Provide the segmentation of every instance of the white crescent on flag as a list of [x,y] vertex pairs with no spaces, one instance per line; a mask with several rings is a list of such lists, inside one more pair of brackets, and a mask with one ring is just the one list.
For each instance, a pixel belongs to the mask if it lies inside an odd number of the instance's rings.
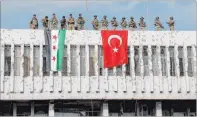
[[120,43],[119,47],[122,43],[122,38],[118,35],[111,35],[110,37],[109,35],[108,42],[109,46],[111,46],[110,42],[112,38],[113,39],[114,38],[119,40],[120,42]]

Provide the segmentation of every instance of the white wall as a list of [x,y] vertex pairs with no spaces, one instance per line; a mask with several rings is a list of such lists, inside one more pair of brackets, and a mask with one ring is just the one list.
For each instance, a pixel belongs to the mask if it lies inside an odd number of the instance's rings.
[[[33,56],[33,46],[38,44],[41,48],[44,43],[44,34],[43,30],[7,30],[1,29],[1,94],[0,100],[24,100],[57,99],[196,99],[196,87],[195,89],[196,79],[196,32],[192,31],[181,31],[177,32],[161,31],[147,31],[145,32],[141,31],[129,32],[128,45],[132,47],[130,57],[133,58],[133,46],[140,46],[141,50],[143,45],[152,45],[148,48],[150,53],[151,46],[157,46],[157,50],[159,50],[161,45],[167,48],[174,45],[176,54],[178,51],[178,46],[182,46],[184,48],[191,45],[193,54],[194,74],[191,78],[187,75],[180,77],[180,73],[172,77],[169,74],[169,65],[167,66],[168,70],[168,75],[162,77],[161,72],[160,72],[158,76],[143,76],[143,74],[136,76],[132,72],[130,76],[126,76],[124,71],[122,71],[122,76],[100,76],[98,62],[99,58],[98,54],[94,58],[95,76],[89,76],[89,72],[91,68],[85,71],[85,76],[80,76],[80,72],[77,72],[77,76],[62,76],[60,72],[57,77],[52,74],[49,76],[43,76],[42,71],[42,67],[38,68],[39,73],[37,77],[33,75]],[[80,45],[85,45],[85,52],[88,53],[85,61],[89,61],[89,45],[94,45],[95,52],[98,53],[98,46],[102,44],[100,33],[99,31],[67,31],[66,40],[65,44],[69,50],[70,45],[77,45],[77,53],[80,52]],[[14,45],[20,44],[21,48],[25,44],[30,44],[30,76],[24,77],[24,72],[20,72],[19,76],[15,76],[14,73],[15,69],[13,65],[14,61]],[[4,76],[4,62],[5,64],[4,55],[5,44],[11,45],[11,76]],[[24,47],[22,48],[19,56],[21,56],[19,67],[17,69],[23,70],[22,64],[24,60],[22,56]],[[78,56],[77,63],[77,70],[81,70],[80,63],[80,56]],[[68,59],[68,71],[70,73],[71,60]],[[178,70],[178,57],[175,55],[176,65],[177,63],[176,70]],[[38,63],[41,67],[43,64],[42,59],[38,59]],[[133,61],[131,60],[130,68],[134,68]],[[86,62],[85,64],[88,69],[90,63]],[[149,59],[149,67],[152,64],[151,59]],[[41,50],[39,55],[44,55]],[[68,58],[71,56],[68,50]],[[187,69],[184,69],[184,73],[186,73]],[[161,71],[161,65],[158,69]],[[141,67],[144,68],[143,63]],[[168,59],[169,55],[167,55]]]

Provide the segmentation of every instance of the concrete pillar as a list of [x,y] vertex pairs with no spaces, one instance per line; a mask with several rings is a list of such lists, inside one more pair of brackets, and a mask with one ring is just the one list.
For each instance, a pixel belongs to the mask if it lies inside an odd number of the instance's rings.
[[31,116],[34,116],[34,111],[35,105],[34,107],[34,102],[31,102]]
[[156,115],[154,116],[162,116],[162,102],[156,102]]
[[50,101],[49,104],[49,108],[48,115],[50,116],[54,116],[54,101]]
[[13,116],[17,116],[17,107],[16,102],[13,102]]
[[109,116],[109,111],[108,102],[103,102],[101,108],[101,116]]

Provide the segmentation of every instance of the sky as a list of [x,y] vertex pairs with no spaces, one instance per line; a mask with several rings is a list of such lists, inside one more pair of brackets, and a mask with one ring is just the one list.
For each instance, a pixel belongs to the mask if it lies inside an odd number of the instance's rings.
[[93,15],[97,14],[97,16],[100,21],[105,14],[109,22],[113,16],[116,16],[117,21],[121,21],[122,17],[126,17],[127,22],[129,21],[131,16],[133,16],[137,24],[141,16],[144,16],[145,21],[148,25],[148,30],[154,30],[154,20],[156,16],[159,16],[161,21],[167,31],[169,28],[166,22],[170,16],[173,16],[175,21],[175,30],[182,30],[187,31],[196,30],[196,0],[165,0],[161,1],[155,0],[87,0],[87,6],[86,4],[86,0],[41,0],[43,1],[35,0],[1,0],[1,29],[29,29],[29,23],[33,15],[36,14],[39,21],[39,27],[42,28],[41,19],[48,15],[50,19],[54,12],[59,20],[64,16],[68,17],[72,13],[74,18],[77,18],[80,12],[86,20],[85,29],[92,29],[91,22]]

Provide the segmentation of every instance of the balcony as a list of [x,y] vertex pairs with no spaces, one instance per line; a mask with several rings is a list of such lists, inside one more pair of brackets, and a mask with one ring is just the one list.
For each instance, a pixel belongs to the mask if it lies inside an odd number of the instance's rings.
[[179,31],[175,32],[167,31],[129,31],[128,46],[129,64],[116,67],[112,69],[103,69],[102,41],[100,31],[91,31],[87,30],[81,31],[67,31],[65,45],[64,63],[62,72],[47,72],[46,56],[45,54],[46,48],[43,30],[11,30],[1,29],[1,76],[0,89],[1,93],[0,98],[2,100],[42,100],[65,99],[126,99],[149,99],[154,100],[161,99],[186,99],[191,100],[196,99],[196,31]]

